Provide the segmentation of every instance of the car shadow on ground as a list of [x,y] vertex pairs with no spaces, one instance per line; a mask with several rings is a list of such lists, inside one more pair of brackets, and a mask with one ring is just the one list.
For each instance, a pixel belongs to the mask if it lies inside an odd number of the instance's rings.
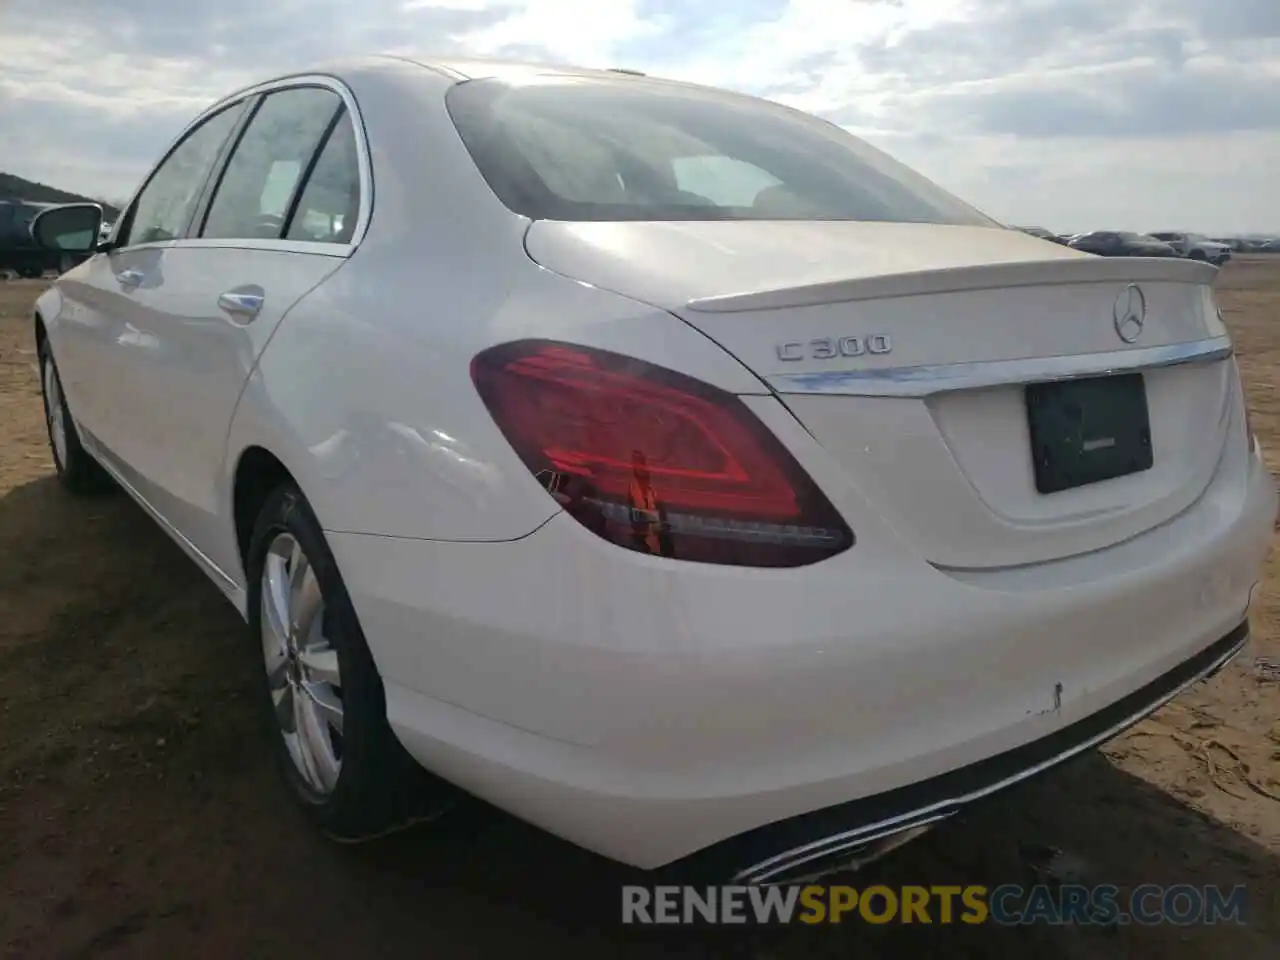
[[477,802],[444,821],[360,845],[334,845],[313,834],[278,787],[254,696],[257,655],[235,611],[138,507],[120,493],[72,501],[50,476],[0,496],[0,888],[0,929],[12,956],[93,956],[119,948],[130,955],[372,957],[492,957],[518,950],[553,949],[562,957],[1027,957],[1253,957],[1274,956],[1280,905],[1280,860],[1263,847],[1093,753],[983,805],[854,876],[830,879],[855,885],[1031,884],[1038,879],[1035,847],[1060,848],[1077,861],[1083,883],[1248,886],[1248,912],[1245,927],[1001,928],[997,926],[869,924],[855,918],[835,927],[773,929],[624,927],[619,923],[622,884],[646,882],[646,874],[601,859]]

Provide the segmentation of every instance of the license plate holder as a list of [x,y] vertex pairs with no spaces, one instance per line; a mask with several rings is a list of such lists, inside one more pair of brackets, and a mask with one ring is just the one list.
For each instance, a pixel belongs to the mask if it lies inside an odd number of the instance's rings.
[[1059,492],[1144,471],[1154,466],[1148,402],[1142,373],[1132,373],[1026,385],[1025,396],[1036,490],[1042,494]]

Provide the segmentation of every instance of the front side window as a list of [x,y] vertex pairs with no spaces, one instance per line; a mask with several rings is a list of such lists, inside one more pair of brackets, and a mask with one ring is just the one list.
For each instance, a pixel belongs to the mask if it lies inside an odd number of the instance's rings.
[[137,198],[120,242],[124,246],[178,239],[183,235],[198,202],[201,191],[227,138],[235,126],[246,105],[243,101],[223,110],[206,120],[183,140],[158,167]]
[[289,207],[299,183],[342,102],[336,92],[320,87],[297,87],[269,94],[251,119],[232,154],[216,190],[200,235],[206,238],[233,239],[280,239]]
[[515,86],[493,78],[464,82],[451,87],[446,99],[449,113],[478,169],[500,200],[512,211],[531,218],[575,221],[800,219],[911,222],[997,226],[992,220],[874,148],[826,122],[775,105],[673,85],[544,76]]

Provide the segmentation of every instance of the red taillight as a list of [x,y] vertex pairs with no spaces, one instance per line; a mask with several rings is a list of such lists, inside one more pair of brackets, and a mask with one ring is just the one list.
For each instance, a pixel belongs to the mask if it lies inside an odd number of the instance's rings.
[[472,379],[495,421],[527,467],[572,516],[605,539],[631,549],[685,560],[749,566],[801,566],[836,554],[853,544],[853,533],[792,456],[737,396],[673,371],[610,352],[538,339],[495,346],[475,356],[471,368]]

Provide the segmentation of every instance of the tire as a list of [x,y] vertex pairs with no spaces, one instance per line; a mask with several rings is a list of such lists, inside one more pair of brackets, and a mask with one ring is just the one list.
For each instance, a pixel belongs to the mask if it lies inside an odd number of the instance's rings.
[[384,688],[347,592],[319,524],[303,495],[292,485],[284,485],[268,497],[257,518],[248,553],[248,623],[253,642],[261,657],[260,700],[278,766],[294,800],[318,829],[335,840],[350,842],[370,839],[438,817],[455,804],[461,793],[417,766],[395,737],[387,722]]
[[1206,261],[1207,258],[1204,252],[1200,250],[1194,250],[1188,255],[1189,259],[1200,261]]
[[83,447],[74,420],[70,413],[55,362],[47,341],[41,338],[38,351],[43,401],[48,438],[58,480],[66,490],[77,496],[89,496],[99,494],[113,488],[110,476]]

